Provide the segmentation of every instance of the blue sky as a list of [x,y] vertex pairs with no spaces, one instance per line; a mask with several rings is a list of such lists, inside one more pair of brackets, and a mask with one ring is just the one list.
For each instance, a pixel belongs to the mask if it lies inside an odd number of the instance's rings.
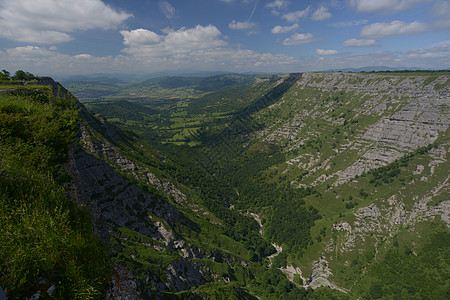
[[270,73],[314,71],[352,67],[377,66],[436,69],[450,68],[450,0],[338,0],[318,1],[284,0],[0,0],[0,67],[13,72],[19,68],[40,75],[57,75],[107,73],[133,73],[213,71],[242,72],[266,72]]

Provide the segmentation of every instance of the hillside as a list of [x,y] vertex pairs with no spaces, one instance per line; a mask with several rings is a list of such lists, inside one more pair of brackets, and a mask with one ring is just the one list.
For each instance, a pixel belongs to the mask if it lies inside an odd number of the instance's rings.
[[171,76],[154,78],[142,81],[125,81],[104,76],[91,78],[82,76],[68,78],[61,82],[63,85],[70,89],[81,102],[105,101],[127,99],[132,101],[153,103],[156,102],[162,105],[178,100],[192,98],[197,98],[220,89],[236,86],[242,87],[254,80],[255,76],[249,75],[227,74],[204,77],[183,77]]
[[[230,206],[241,211],[253,211],[263,222],[263,237],[283,247],[283,251],[274,262],[290,279],[301,278],[305,287],[329,286],[355,297],[375,298],[379,295],[408,298],[419,295],[441,298],[447,291],[449,258],[445,253],[449,249],[448,220],[448,134],[449,118],[448,111],[450,78],[448,72],[384,73],[313,73],[269,79],[257,80],[231,97],[226,91],[218,92],[213,97],[181,102],[160,110],[157,121],[143,114],[143,120],[134,123],[118,119],[120,114],[108,115],[101,104],[88,104],[90,108],[103,113],[113,121],[154,141],[161,141],[159,148],[179,156],[178,160],[201,168],[215,180],[221,180],[239,196],[230,199]],[[400,268],[424,268],[422,274],[408,272],[402,276],[394,270],[383,272],[394,262]],[[308,220],[309,212],[316,212],[321,218],[314,217],[299,230],[294,226]],[[437,260],[435,265],[426,262],[430,252]],[[193,122],[203,131],[192,134]],[[205,113],[208,107],[214,107],[210,114]],[[416,282],[428,282],[420,286]]]
[[[230,298],[252,298],[245,284],[251,280],[258,294],[275,294],[288,293],[299,296],[308,294],[305,290],[298,289],[277,270],[270,270],[264,258],[276,250],[260,236],[258,224],[252,217],[227,209],[222,200],[232,197],[230,191],[210,179],[198,180],[203,176],[201,171],[188,168],[175,162],[170,154],[163,153],[130,132],[123,131],[108,122],[101,116],[92,116],[78,101],[73,101],[65,89],[49,78],[41,78],[35,84],[4,82],[7,86],[2,95],[2,112],[8,114],[2,126],[2,150],[11,153],[11,158],[2,165],[2,199],[10,201],[19,197],[23,206],[44,206],[37,215],[19,207],[15,218],[15,206],[3,206],[1,213],[3,234],[12,235],[13,239],[3,241],[0,264],[2,271],[1,285],[10,299],[49,294],[57,298],[87,297],[91,298],[118,297],[147,298],[178,294],[181,298],[196,296],[204,297],[215,296]],[[54,185],[42,184],[25,189],[19,178],[9,176],[9,161],[20,164],[31,160],[26,153],[12,151],[10,144],[16,142],[23,144],[18,138],[24,134],[20,126],[16,129],[15,124],[26,124],[33,113],[38,120],[50,120],[45,111],[53,102],[58,103],[66,98],[70,106],[52,113],[58,122],[63,124],[66,117],[79,115],[71,122],[71,134],[62,140],[60,136],[68,132],[51,126],[56,140],[63,145],[54,153],[65,160],[34,162],[35,171],[22,181],[31,183],[36,176],[46,182],[60,175],[63,181],[56,181]],[[53,141],[52,134],[29,131],[24,136],[32,148],[46,135]],[[47,206],[55,202],[48,190],[57,189],[60,205],[55,213]],[[35,224],[41,224],[36,229],[17,222],[22,213],[31,218]],[[67,243],[71,233],[62,226],[68,226],[78,238],[72,243]],[[39,244],[32,238],[37,230],[43,238]],[[29,262],[36,259],[49,262],[42,266]],[[47,248],[51,260],[40,252]],[[47,168],[51,168],[55,175],[46,174]],[[31,155],[41,152],[38,147]],[[38,193],[39,197],[34,200],[33,193]],[[13,252],[23,258],[19,261]],[[32,125],[36,130],[42,125]],[[48,239],[55,245],[51,248]]]
[[[5,81],[0,94],[1,144],[0,184],[2,235],[13,238],[3,239],[0,254],[0,283],[10,299],[30,297],[40,290],[44,295],[51,286],[55,298],[81,297],[106,298],[129,297],[135,299],[159,298],[167,296],[182,298],[271,299],[331,299],[422,298],[444,299],[449,292],[449,175],[448,171],[450,72],[380,73],[342,73],[338,72],[256,76],[223,75],[204,78],[160,78],[135,84],[132,88],[143,96],[132,95],[124,86],[115,86],[118,101],[86,103],[87,109],[50,78],[36,79],[33,84]],[[89,262],[85,258],[88,250],[95,254]],[[36,231],[44,238],[36,240]]]

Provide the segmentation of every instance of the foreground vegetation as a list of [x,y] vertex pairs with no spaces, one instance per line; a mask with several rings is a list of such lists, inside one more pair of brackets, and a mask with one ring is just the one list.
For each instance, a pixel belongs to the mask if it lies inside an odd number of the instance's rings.
[[[54,96],[51,87],[39,86],[38,92],[22,94],[13,92],[0,95],[0,234],[0,283],[9,299],[22,299],[30,297],[39,290],[46,291],[54,285],[53,297],[81,299],[103,298],[111,270],[111,264],[104,248],[93,234],[89,213],[86,209],[79,207],[71,201],[64,187],[71,179],[60,166],[68,160],[68,151],[78,129],[78,111],[73,107],[74,103],[73,99]],[[2,84],[6,86],[16,84],[5,80]]]

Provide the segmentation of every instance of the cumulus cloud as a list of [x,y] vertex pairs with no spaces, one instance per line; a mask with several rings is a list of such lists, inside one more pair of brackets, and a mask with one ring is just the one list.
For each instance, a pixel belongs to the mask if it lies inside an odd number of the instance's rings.
[[44,48],[42,48],[35,46],[22,46],[24,47],[19,47],[7,49],[6,52],[8,55],[16,57],[22,57],[24,58],[29,57],[40,58],[52,56],[55,53]]
[[309,33],[303,34],[295,33],[283,41],[283,45],[287,46],[304,44],[309,43],[315,41],[313,34]]
[[240,30],[244,30],[249,29],[255,26],[256,24],[252,22],[243,21],[245,22],[239,22],[234,20],[230,23],[229,24],[229,28],[231,29]]
[[288,13],[283,15],[282,18],[289,22],[300,22],[298,21],[302,18],[306,18],[308,15],[311,9],[311,7],[309,6],[304,10],[300,10]]
[[147,56],[151,57],[164,56],[189,52],[194,50],[218,47],[226,45],[226,42],[219,38],[221,33],[215,26],[211,25],[205,26],[198,25],[193,28],[181,28],[177,31],[169,29],[165,30],[166,35],[159,35],[151,31],[144,29],[139,29],[128,31],[122,31],[120,32],[124,38],[123,45],[129,46],[122,51],[137,56]]
[[366,26],[361,29],[360,34],[362,37],[373,38],[383,38],[388,36],[397,35],[408,35],[422,33],[431,30],[431,25],[416,21],[411,23],[407,23],[399,20],[396,20],[390,23],[376,23]]
[[74,56],[75,59],[80,59],[89,60],[95,57],[89,54],[85,54],[85,53],[83,54],[79,54]]
[[320,49],[316,49],[315,53],[318,55],[324,56],[337,55],[339,52],[336,50],[328,50]]
[[43,1],[29,0],[15,0],[13,1],[3,1],[0,10],[0,37],[6,38],[22,42],[39,43],[56,43],[69,41],[73,39],[68,33],[78,30],[87,30],[96,28],[107,29],[114,28],[133,15],[115,10],[110,7],[99,0],[47,0]]
[[273,28],[272,28],[271,32],[274,34],[279,34],[286,33],[292,31],[293,31],[299,28],[299,25],[296,23],[291,26],[282,26],[278,25]]
[[311,16],[312,21],[313,20],[320,21],[328,19],[331,17],[331,14],[325,6],[321,6],[316,10],[315,10]]
[[387,13],[399,11],[408,9],[420,3],[429,2],[433,0],[349,0],[350,4],[353,8],[359,12],[378,12]]
[[124,31],[120,31],[124,38],[124,42],[122,42],[126,45],[150,45],[157,44],[161,41],[161,37],[157,34],[154,32],[144,29],[140,28],[142,29],[138,29],[129,31],[122,30]]
[[343,42],[343,46],[350,47],[367,47],[374,46],[376,45],[376,41],[372,39],[356,39],[352,38],[354,39],[350,39]]

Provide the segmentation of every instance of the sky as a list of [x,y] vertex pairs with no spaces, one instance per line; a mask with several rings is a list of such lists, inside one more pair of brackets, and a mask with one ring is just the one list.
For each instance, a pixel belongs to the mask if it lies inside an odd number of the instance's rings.
[[0,0],[0,69],[5,69],[13,73],[20,69],[37,75],[114,74],[147,74],[159,72],[198,72],[203,71],[284,73],[315,71],[373,66],[384,66],[395,68],[450,69],[450,0],[326,0],[322,1],[292,0]]

